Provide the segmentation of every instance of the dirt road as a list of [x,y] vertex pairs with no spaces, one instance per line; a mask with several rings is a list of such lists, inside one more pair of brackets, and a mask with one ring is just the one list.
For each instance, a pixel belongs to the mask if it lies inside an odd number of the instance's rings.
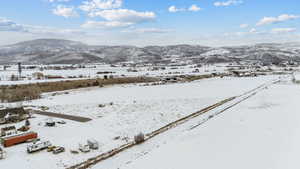
[[75,116],[63,114],[48,112],[36,110],[32,110],[32,109],[28,111],[33,112],[31,113],[36,114],[52,117],[64,119],[80,122],[82,122],[82,123],[91,121],[92,119],[84,117],[79,116]]

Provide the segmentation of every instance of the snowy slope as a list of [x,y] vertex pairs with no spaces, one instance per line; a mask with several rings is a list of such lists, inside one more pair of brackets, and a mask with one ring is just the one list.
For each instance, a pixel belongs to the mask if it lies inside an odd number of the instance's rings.
[[118,63],[122,62],[145,63],[170,63],[175,60],[179,63],[186,63],[190,62],[197,63],[221,63],[235,61],[252,60],[260,62],[269,63],[285,61],[295,61],[300,62],[300,43],[268,44],[261,44],[245,46],[223,47],[217,48],[195,45],[183,45],[161,46],[148,46],[144,47],[128,46],[91,46],[79,42],[56,39],[39,39],[37,40],[22,42],[17,44],[0,47],[0,64],[4,64],[20,62],[24,63],[49,64],[57,64],[66,63],[70,64],[95,63]]

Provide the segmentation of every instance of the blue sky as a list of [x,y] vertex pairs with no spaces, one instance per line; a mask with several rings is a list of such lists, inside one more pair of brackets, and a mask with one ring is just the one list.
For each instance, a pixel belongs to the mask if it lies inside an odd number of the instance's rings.
[[89,44],[106,45],[135,45],[139,46],[152,45],[159,45],[180,44],[184,43],[191,44],[215,46],[252,44],[266,42],[280,42],[299,41],[300,33],[300,5],[299,0],[1,0],[0,5],[0,45],[4,45],[26,40],[30,40],[40,38],[59,38],[82,41]]

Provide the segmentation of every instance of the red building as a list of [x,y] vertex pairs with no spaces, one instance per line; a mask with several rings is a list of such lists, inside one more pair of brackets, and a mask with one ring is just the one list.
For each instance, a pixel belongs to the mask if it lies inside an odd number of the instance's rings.
[[21,143],[28,141],[26,140],[34,139],[38,137],[38,134],[34,132],[26,132],[28,133],[24,133],[15,135],[8,136],[1,138],[1,143],[2,143],[4,147],[8,147]]

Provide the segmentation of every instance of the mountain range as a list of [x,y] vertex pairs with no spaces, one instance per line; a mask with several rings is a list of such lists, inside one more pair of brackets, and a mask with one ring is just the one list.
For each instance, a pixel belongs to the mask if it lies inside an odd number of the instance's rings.
[[270,64],[270,63],[277,64],[288,61],[300,62],[300,43],[268,43],[251,45],[224,47],[212,47],[196,45],[181,45],[159,46],[148,46],[144,47],[128,46],[94,46],[85,44],[80,42],[57,39],[36,39],[38,40],[27,41],[0,47],[0,64],[14,64],[20,62],[26,64],[72,64],[95,63],[109,63],[111,64],[124,62],[137,63],[163,63],[167,64],[172,63],[214,63],[240,61],[249,61]]

